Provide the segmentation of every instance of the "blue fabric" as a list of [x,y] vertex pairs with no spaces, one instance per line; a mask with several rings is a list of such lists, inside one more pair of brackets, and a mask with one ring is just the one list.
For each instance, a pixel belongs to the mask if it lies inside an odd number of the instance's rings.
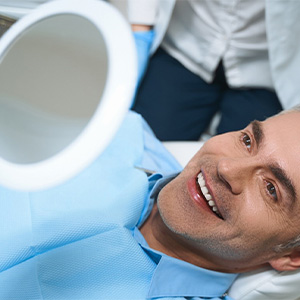
[[153,30],[148,30],[150,31],[137,31],[133,33],[137,51],[138,63],[138,84],[139,84],[145,72],[148,63],[150,52],[150,50],[155,34]]
[[148,255],[156,262],[157,266],[153,275],[148,295],[148,298],[179,297],[193,297],[197,299],[217,297],[225,294],[229,287],[238,275],[234,274],[228,274],[207,270],[193,265],[178,259],[166,255],[150,248],[137,227],[134,232],[134,237],[139,243]]
[[152,130],[149,126],[144,119],[141,119],[141,125],[143,128],[144,150],[142,157],[141,164],[136,163],[136,167],[140,167],[151,171],[151,173],[159,173],[164,176],[174,172],[180,172],[182,169],[181,165],[178,162],[162,144],[159,140],[155,138]]
[[[53,300],[146,299],[150,289],[151,281],[158,264],[136,241],[133,236],[136,225],[148,213],[149,199],[149,190],[162,175],[153,175],[148,179],[146,174],[139,167],[156,168],[165,168],[177,173],[181,168],[158,142],[156,146],[156,154],[145,154],[148,143],[157,142],[138,114],[130,113],[127,117],[113,141],[103,154],[81,173],[63,184],[43,191],[23,193],[0,187],[0,300]],[[164,158],[163,162],[155,161],[161,151]],[[152,165],[150,157],[154,158]],[[143,162],[148,163],[144,167]],[[172,298],[168,296],[163,299]]]
[[140,117],[134,114],[130,114],[110,146],[96,161],[77,176],[57,187],[47,190],[29,193],[21,193],[1,187],[0,192],[0,245],[0,299],[102,299],[143,299],[148,289],[148,285],[154,265],[132,238],[131,231],[139,219],[148,190],[148,181],[145,173],[133,167],[141,162],[144,150],[144,140]]

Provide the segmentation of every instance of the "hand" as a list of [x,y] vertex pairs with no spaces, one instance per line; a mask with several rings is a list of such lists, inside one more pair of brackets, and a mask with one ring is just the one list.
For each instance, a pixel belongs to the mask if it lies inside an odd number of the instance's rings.
[[134,37],[137,50],[138,64],[138,80],[137,84],[138,86],[144,74],[147,67],[151,47],[154,37],[155,34],[153,30],[146,30],[144,31],[134,31]]

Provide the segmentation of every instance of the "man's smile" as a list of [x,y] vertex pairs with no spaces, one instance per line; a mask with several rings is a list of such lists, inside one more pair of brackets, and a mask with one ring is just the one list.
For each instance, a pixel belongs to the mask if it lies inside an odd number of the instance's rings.
[[212,213],[219,218],[223,220],[224,219],[221,214],[217,206],[216,201],[213,196],[212,192],[210,191],[203,175],[201,171],[200,172],[196,177],[189,180],[188,183],[188,189],[190,194],[195,202],[203,208],[208,211]]

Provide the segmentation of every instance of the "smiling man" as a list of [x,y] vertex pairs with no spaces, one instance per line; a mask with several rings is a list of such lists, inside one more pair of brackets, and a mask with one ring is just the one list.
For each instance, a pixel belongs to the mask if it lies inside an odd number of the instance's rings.
[[[65,183],[49,189],[27,192],[15,191],[0,186],[0,227],[6,230],[0,230],[0,299],[120,300],[165,299],[232,299],[226,293],[239,273],[260,268],[267,265],[279,270],[294,270],[300,267],[300,171],[298,166],[300,113],[299,109],[273,117],[263,122],[253,122],[243,130],[213,137],[205,143],[183,170],[155,137],[138,114],[129,113],[112,143],[87,169]],[[144,169],[159,171],[152,175]]]
[[220,135],[210,139],[191,160],[182,172],[164,187],[160,191],[150,216],[140,229],[150,247],[182,260],[203,268],[228,273],[238,273],[256,269],[268,264],[277,270],[293,270],[300,267],[300,178],[299,161],[300,145],[299,138],[300,112],[299,108],[269,119],[263,122],[253,121],[245,130]]

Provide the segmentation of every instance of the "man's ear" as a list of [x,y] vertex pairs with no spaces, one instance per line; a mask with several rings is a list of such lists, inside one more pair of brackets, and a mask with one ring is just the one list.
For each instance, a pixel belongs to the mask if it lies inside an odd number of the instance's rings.
[[299,248],[291,250],[291,253],[285,255],[281,257],[270,260],[269,263],[275,270],[280,271],[291,271],[300,268],[300,250]]

